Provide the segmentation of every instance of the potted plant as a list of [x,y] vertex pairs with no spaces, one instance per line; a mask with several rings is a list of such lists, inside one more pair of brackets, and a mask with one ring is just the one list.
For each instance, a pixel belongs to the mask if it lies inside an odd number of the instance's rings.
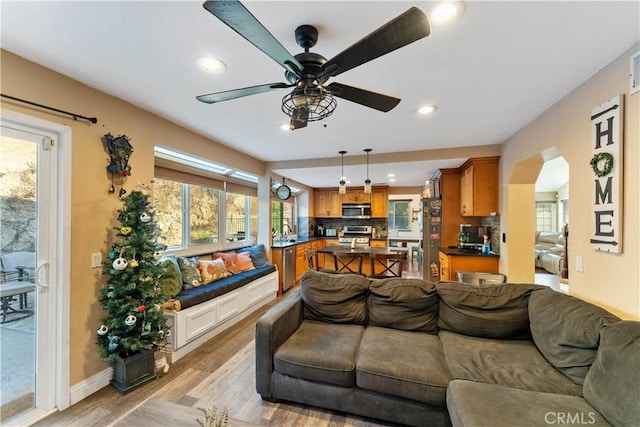
[[107,315],[97,330],[100,356],[114,362],[114,374],[111,384],[122,394],[156,378],[154,366],[154,353],[157,345],[164,343],[169,332],[161,305],[164,299],[158,281],[164,270],[158,262],[159,255],[156,249],[157,228],[154,219],[154,212],[149,200],[149,187],[141,186],[122,198],[123,206],[118,212],[119,227],[115,227],[116,233],[116,242],[112,247],[108,259],[103,266],[103,273],[108,276],[107,282],[100,292],[100,301]]

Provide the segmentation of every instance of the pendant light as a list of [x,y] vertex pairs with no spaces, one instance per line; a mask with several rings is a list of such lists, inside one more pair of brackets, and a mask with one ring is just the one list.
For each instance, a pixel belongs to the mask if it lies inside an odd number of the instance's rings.
[[346,192],[346,178],[344,175],[344,155],[348,152],[343,150],[338,152],[341,154],[342,158],[342,162],[341,177],[339,183],[339,194],[345,194]]
[[366,179],[364,183],[364,193],[369,194],[370,194],[372,190],[371,186],[371,182],[369,178],[369,153],[373,150],[369,148],[362,150],[366,152]]

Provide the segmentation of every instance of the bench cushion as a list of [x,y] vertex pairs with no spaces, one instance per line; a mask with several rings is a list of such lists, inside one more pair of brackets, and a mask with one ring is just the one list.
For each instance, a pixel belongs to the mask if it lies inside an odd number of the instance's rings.
[[550,289],[545,289],[531,296],[529,305],[530,327],[535,344],[546,359],[561,372],[577,384],[582,385],[588,370],[595,358],[600,338],[599,332],[602,325],[620,320],[619,318],[601,308],[571,296],[556,292]]
[[447,393],[447,406],[453,427],[503,427],[524,426],[585,425],[597,427],[609,425],[601,415],[581,397],[510,388],[493,384],[488,384],[462,380],[455,380],[450,383]]
[[414,400],[445,408],[446,392],[447,386],[451,379],[444,357],[444,353],[439,338],[435,335],[413,332],[409,332],[371,326],[366,329],[358,354],[356,375],[358,387],[369,390]]
[[409,331],[419,331],[437,335],[437,327],[438,297],[434,285],[420,279],[390,278],[392,279],[376,280],[372,281],[367,300],[367,305],[370,325]]
[[440,331],[439,335],[441,339],[449,369],[453,378],[469,380],[521,389],[581,396],[581,387],[573,383],[558,371],[540,354],[532,340],[501,340],[467,336],[446,331]]
[[266,266],[243,272],[224,278],[206,285],[202,285],[188,290],[183,289],[181,293],[175,296],[175,300],[179,301],[181,310],[188,308],[212,299],[241,287],[261,277],[276,271],[276,267],[271,264],[266,265]]
[[640,426],[640,410],[638,404],[640,396],[640,322],[634,321],[624,321],[619,323],[602,326],[600,333],[600,344],[596,358],[586,376],[584,383],[584,396],[613,426]]
[[277,372],[288,376],[346,387],[353,387],[356,383],[356,356],[365,327],[358,325],[338,325],[305,320],[291,337],[278,348],[274,355],[274,367]]
[[543,286],[522,284],[474,285],[455,282],[440,282],[435,285],[440,298],[438,318],[438,326],[442,329],[467,335],[489,338],[530,338],[528,305],[530,296],[534,291],[545,288]]

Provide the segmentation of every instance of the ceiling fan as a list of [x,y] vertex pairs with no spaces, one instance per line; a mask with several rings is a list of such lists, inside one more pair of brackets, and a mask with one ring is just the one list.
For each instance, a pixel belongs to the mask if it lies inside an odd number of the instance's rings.
[[306,127],[309,121],[324,120],[332,114],[337,105],[335,97],[345,99],[387,113],[400,102],[398,98],[335,82],[325,85],[328,79],[430,35],[430,25],[427,17],[418,7],[412,7],[363,38],[329,60],[308,50],[316,44],[318,37],[318,30],[310,25],[301,25],[295,31],[296,43],[305,50],[293,57],[254,16],[238,0],[215,0],[204,2],[203,7],[255,46],[285,69],[285,82],[270,83],[197,96],[198,100],[207,103],[215,103],[279,89],[294,88],[282,101],[282,111],[291,118],[290,126],[292,130]]

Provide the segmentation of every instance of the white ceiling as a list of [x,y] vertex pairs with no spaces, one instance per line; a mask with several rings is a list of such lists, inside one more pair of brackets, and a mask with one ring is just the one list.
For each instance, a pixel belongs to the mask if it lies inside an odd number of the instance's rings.
[[[432,35],[330,80],[403,98],[401,103],[389,113],[382,113],[338,98],[338,106],[325,129],[319,121],[294,132],[278,129],[287,119],[279,108],[286,89],[210,105],[197,102],[196,95],[285,80],[282,68],[206,11],[198,1],[72,1],[66,2],[0,1],[2,48],[139,106],[222,143],[267,162],[277,162],[276,172],[309,186],[335,186],[339,178],[339,149],[360,157],[351,163],[364,163],[363,148],[371,148],[370,179],[375,183],[387,182],[386,174],[393,171],[398,179],[393,185],[421,185],[436,168],[458,166],[466,157],[456,152],[453,159],[430,160],[429,150],[500,144],[640,39],[639,1],[466,2],[463,16],[449,25],[432,25]],[[330,58],[415,4],[428,14],[436,2],[364,1],[245,1],[246,8],[294,55],[302,51],[293,40],[296,26],[309,23],[319,28],[319,41],[312,51]],[[223,75],[207,75],[195,67],[195,59],[206,54],[222,58],[228,68]],[[360,186],[366,175],[365,166],[345,166],[345,175]],[[411,162],[386,162],[384,153],[417,152]],[[325,159],[334,169],[307,168],[302,159]],[[424,104],[438,104],[438,111],[429,116],[418,116],[415,111]]]

